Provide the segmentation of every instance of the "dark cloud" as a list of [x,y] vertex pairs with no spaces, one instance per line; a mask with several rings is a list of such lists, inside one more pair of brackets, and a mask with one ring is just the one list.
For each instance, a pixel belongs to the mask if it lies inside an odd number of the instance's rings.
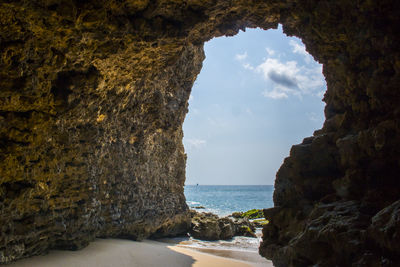
[[282,85],[289,88],[293,88],[298,87],[297,83],[295,79],[295,78],[289,76],[285,74],[277,73],[276,71],[272,70],[271,69],[268,73],[268,77],[274,82],[278,84]]

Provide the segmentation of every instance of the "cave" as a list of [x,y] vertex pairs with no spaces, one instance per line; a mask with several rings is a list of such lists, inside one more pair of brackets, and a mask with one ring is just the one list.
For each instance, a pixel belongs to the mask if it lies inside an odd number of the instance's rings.
[[183,193],[186,160],[182,143],[182,125],[187,111],[190,92],[204,60],[203,43],[214,37],[235,35],[240,29],[259,27],[266,30],[282,25],[285,34],[301,38],[307,50],[322,65],[328,88],[324,97],[326,119],[322,128],[293,147],[278,172],[275,184],[274,207],[263,211],[271,223],[264,227],[260,254],[272,260],[275,266],[400,266],[400,207],[398,174],[400,170],[400,123],[400,79],[399,26],[400,2],[392,0],[374,1],[293,1],[143,0],[82,1],[58,0],[6,1],[0,3],[0,150],[0,263],[6,263],[34,255],[42,254],[52,248],[81,249],[96,237],[120,237],[140,240],[145,238],[176,235],[187,230],[189,222],[188,210]]

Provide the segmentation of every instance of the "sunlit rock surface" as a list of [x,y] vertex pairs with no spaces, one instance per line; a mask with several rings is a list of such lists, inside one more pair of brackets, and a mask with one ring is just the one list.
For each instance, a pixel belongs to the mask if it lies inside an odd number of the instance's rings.
[[220,217],[212,213],[201,213],[194,210],[190,210],[191,218],[191,227],[189,231],[190,236],[197,239],[206,240],[227,240],[232,238],[235,236],[244,236],[257,238],[254,232],[256,229],[255,225],[246,218],[237,218],[230,216],[224,217]]
[[0,262],[7,262],[32,255],[41,254],[51,248],[79,249],[97,236],[140,239],[151,236],[164,236],[186,231],[191,221],[183,194],[185,175],[185,156],[182,143],[182,125],[187,109],[189,93],[204,60],[203,43],[213,37],[234,34],[246,27],[276,28],[282,22],[285,33],[300,37],[316,60],[323,64],[328,90],[324,98],[326,121],[323,128],[293,148],[277,174],[274,199],[276,208],[264,211],[270,222],[264,229],[264,239],[259,252],[274,261],[275,266],[398,266],[400,261],[399,208],[400,94],[399,1],[312,1],[205,0],[111,1],[34,0],[30,1],[1,1],[0,14]]

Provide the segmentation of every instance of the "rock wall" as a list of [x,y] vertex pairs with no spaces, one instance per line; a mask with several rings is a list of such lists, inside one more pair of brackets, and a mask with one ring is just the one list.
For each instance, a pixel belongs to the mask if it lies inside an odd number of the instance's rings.
[[140,239],[150,236],[170,235],[185,232],[190,225],[190,217],[183,193],[185,174],[185,156],[182,141],[182,125],[186,112],[191,87],[200,69],[204,56],[201,47],[166,39],[137,35],[128,15],[108,15],[108,10],[101,5],[95,6],[96,1],[79,6],[72,2],[32,3],[2,3],[1,8],[1,51],[0,146],[1,150],[0,179],[0,263],[35,254],[40,254],[51,248],[80,249],[96,236],[105,237],[113,236]]
[[294,17],[283,19],[286,33],[293,34],[301,37],[312,55],[323,64],[323,72],[326,78],[328,89],[324,97],[326,120],[322,129],[315,132],[313,137],[305,138],[302,143],[292,147],[290,153],[277,173],[275,184],[274,201],[275,207],[265,211],[266,218],[271,218],[271,223],[265,227],[263,241],[260,247],[260,253],[274,261],[275,266],[400,266],[400,251],[397,245],[400,241],[400,215],[399,211],[400,195],[399,181],[400,159],[398,152],[400,148],[400,77],[399,30],[399,17],[400,5],[396,1],[308,1],[306,5],[297,6]]
[[259,252],[274,261],[275,266],[392,266],[398,265],[400,252],[399,190],[398,185],[400,138],[399,74],[400,70],[398,1],[345,1],[175,0],[127,0],[95,1],[53,0],[3,1],[0,6],[0,262],[4,263],[24,257],[43,253],[51,248],[80,249],[95,237],[109,237],[113,236],[141,239],[146,237],[172,235],[186,231],[190,220],[183,193],[185,174],[185,156],[182,144],[182,124],[186,113],[190,91],[204,58],[202,44],[213,37],[235,34],[246,27],[276,28],[282,22],[285,34],[301,37],[308,51],[323,65],[328,88],[324,99],[326,120],[323,128],[293,148],[277,174],[274,199],[275,207],[264,212],[271,222],[264,229],[264,239]]

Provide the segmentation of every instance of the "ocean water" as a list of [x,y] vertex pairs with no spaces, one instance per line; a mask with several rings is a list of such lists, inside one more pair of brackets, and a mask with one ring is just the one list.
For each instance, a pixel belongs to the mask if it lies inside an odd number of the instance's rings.
[[[191,208],[201,206],[205,209],[195,209],[199,212],[211,212],[221,217],[229,215],[237,211],[246,211],[252,209],[259,209],[268,208],[273,206],[272,198],[274,187],[270,185],[207,185],[188,185],[184,187],[187,204]],[[262,235],[260,228],[256,232],[257,238],[237,236],[229,240],[208,241],[195,239],[189,236],[172,238],[167,242],[172,242],[189,248],[214,250],[237,251],[254,253],[255,257],[260,257],[257,252]]]
[[185,189],[186,202],[190,208],[202,206],[206,209],[196,209],[200,212],[211,212],[220,216],[226,216],[237,211],[246,211],[252,209],[263,209],[273,207],[273,202],[272,198],[274,189],[273,185],[186,185],[184,189]]

